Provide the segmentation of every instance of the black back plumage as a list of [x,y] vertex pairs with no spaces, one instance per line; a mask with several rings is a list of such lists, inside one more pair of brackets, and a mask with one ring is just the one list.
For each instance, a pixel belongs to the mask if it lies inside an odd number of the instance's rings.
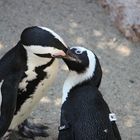
[[59,140],[121,140],[118,129],[115,123],[116,122],[111,122],[109,119],[109,115],[110,111],[108,107],[101,94],[97,88],[87,84],[81,86],[80,85],[73,88],[70,92],[66,102],[64,102],[64,103],[61,110],[61,126],[66,125],[67,129],[60,131],[59,136]]
[[0,61],[0,81],[1,83],[3,79],[3,83],[1,89],[2,101],[1,108],[0,125],[0,137],[6,132],[11,122],[12,117],[13,117],[16,104],[18,85],[23,74],[23,73],[26,69],[26,60],[27,60],[25,48],[21,47],[20,41],[16,46],[3,56]]
[[25,49],[23,48],[20,42],[8,52],[1,58],[0,63],[0,78],[2,79],[17,72],[18,71],[24,71],[26,68],[27,57]]

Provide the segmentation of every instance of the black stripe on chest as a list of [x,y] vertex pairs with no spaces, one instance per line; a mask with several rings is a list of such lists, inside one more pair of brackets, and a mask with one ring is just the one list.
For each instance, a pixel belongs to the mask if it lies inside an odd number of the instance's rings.
[[[54,58],[52,58],[51,61],[46,64],[41,66],[35,67],[35,71],[37,75],[36,78],[31,81],[28,81],[28,83],[26,87],[27,90],[26,91],[22,90],[19,89],[18,92],[19,93],[17,97],[17,104],[15,114],[17,114],[17,113],[20,109],[22,105],[27,99],[31,97],[32,93],[33,95],[34,93],[36,89],[36,88],[41,81],[46,77],[47,77],[47,73],[43,71],[46,67],[48,67],[54,62]],[[25,74],[22,79],[23,79],[28,76]]]

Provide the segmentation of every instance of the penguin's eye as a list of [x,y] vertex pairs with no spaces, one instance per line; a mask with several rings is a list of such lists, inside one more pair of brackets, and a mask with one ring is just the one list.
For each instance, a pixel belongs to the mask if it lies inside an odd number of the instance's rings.
[[78,50],[75,50],[75,53],[78,54],[82,54],[82,51]]

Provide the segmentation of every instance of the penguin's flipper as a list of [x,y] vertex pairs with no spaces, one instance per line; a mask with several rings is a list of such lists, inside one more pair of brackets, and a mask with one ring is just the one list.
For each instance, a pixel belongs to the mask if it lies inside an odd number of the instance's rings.
[[0,93],[1,97],[0,112],[0,138],[5,134],[9,127],[11,122],[14,115],[14,113],[16,106],[17,94],[19,79],[19,75],[17,74],[12,74],[11,76],[7,76],[5,79],[1,80],[1,84]]
[[115,122],[113,121],[111,122],[114,135],[116,139],[117,140],[121,140],[121,136],[119,132],[118,128]]
[[31,138],[34,139],[36,137],[48,137],[49,135],[47,132],[48,127],[40,124],[34,124],[30,122],[26,119],[22,124],[18,126],[18,131],[20,135],[27,138]]

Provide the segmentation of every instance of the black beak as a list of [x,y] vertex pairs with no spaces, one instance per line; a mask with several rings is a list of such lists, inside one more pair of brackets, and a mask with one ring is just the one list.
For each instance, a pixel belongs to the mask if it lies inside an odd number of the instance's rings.
[[63,58],[68,60],[77,62],[81,62],[81,61],[76,54],[73,53],[70,49],[69,47],[66,53],[66,57],[65,55]]

